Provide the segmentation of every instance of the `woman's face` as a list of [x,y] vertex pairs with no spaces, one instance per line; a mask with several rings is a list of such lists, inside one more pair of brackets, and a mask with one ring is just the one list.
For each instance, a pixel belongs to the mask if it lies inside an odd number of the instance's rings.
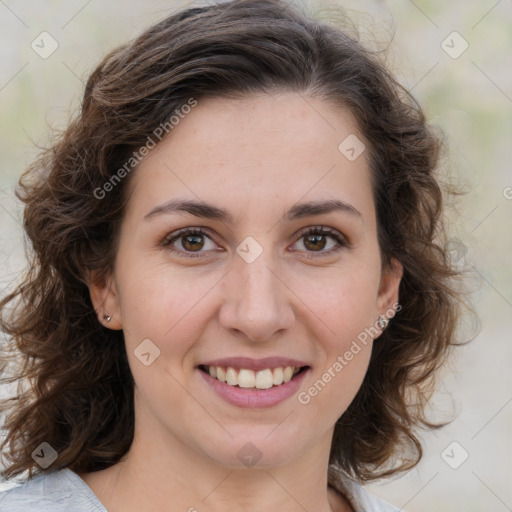
[[[129,362],[135,381],[136,435],[179,447],[225,467],[282,465],[320,448],[327,454],[335,423],[353,399],[367,370],[377,318],[397,303],[398,272],[381,272],[375,212],[367,156],[354,123],[348,115],[327,102],[293,93],[259,95],[243,100],[203,99],[146,158],[131,178],[129,200],[121,228],[119,245],[113,277],[104,287],[90,286],[97,313],[112,315],[111,328],[123,328]],[[293,367],[302,368],[289,381]]]

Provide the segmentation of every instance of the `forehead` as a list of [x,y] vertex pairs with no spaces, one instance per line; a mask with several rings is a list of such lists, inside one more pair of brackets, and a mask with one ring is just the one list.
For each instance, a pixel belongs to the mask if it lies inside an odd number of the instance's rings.
[[134,202],[145,206],[180,195],[212,202],[216,199],[237,209],[272,201],[296,202],[300,199],[315,199],[315,195],[334,199],[339,193],[358,203],[362,210],[365,203],[373,203],[366,151],[353,161],[339,149],[344,140],[363,140],[352,117],[348,112],[329,102],[295,93],[284,93],[275,95],[263,94],[241,99],[201,99],[190,113],[184,116],[167,137],[141,163],[133,178]]
[[304,157],[317,158],[319,151],[338,156],[339,141],[357,132],[356,124],[348,111],[318,98],[309,98],[297,93],[282,93],[273,95],[262,94],[240,99],[228,99],[210,98],[199,101],[193,111],[183,119],[168,141],[168,146],[182,146],[184,150],[197,149],[188,155],[189,160],[199,159],[204,156],[204,152],[197,152],[198,144],[219,162],[233,157],[243,162],[245,158],[261,161],[274,160],[282,156],[294,160]]

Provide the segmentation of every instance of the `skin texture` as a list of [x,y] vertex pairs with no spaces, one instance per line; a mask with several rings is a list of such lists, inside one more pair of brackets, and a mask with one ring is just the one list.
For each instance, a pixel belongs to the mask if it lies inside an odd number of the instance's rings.
[[[311,367],[298,391],[306,391],[350,346],[352,341],[398,301],[399,264],[381,273],[374,202],[365,152],[352,163],[337,148],[348,135],[358,133],[350,115],[326,101],[290,93],[256,95],[242,100],[203,99],[147,157],[133,175],[113,274],[104,284],[90,284],[91,297],[100,321],[112,329],[123,329],[129,361],[135,381],[135,437],[131,449],[120,463],[103,471],[81,475],[109,511],[226,510],[262,511],[349,510],[347,502],[327,488],[328,455],[335,422],[350,404],[363,380],[371,352],[371,341],[305,406],[294,395],[276,406],[260,409],[242,408],[226,403],[206,385],[196,365],[215,358],[238,356],[256,358],[274,356],[295,357]],[[228,210],[234,222],[200,218],[188,213],[167,213],[143,219],[152,209],[172,199],[200,200]],[[298,202],[334,200],[347,202],[360,213],[338,211],[287,221],[283,214]],[[178,254],[164,244],[174,232],[187,227],[202,227],[209,236],[199,239],[199,258],[182,237],[171,244]],[[329,234],[315,247],[300,230],[321,225],[337,231],[349,246],[340,246]],[[248,235],[254,238],[264,251],[253,263],[246,263],[235,250]],[[133,355],[137,346],[148,337],[160,350],[160,356],[148,367]],[[249,441],[263,454],[254,468],[245,468],[236,454]],[[107,325],[103,315],[113,316]]]

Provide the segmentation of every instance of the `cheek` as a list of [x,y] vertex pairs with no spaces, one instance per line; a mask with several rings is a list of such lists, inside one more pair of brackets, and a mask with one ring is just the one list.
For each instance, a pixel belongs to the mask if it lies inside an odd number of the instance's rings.
[[129,256],[119,259],[116,268],[116,278],[118,282],[120,308],[127,347],[134,349],[143,339],[150,338],[164,354],[172,343],[173,351],[177,351],[192,343],[204,326],[208,313],[205,309],[208,294],[219,280],[219,276],[214,272],[207,272],[191,268],[180,269],[164,263],[152,263],[150,258],[142,254],[138,258],[135,252]]
[[311,325],[317,325],[328,332],[327,338],[330,345],[341,350],[346,342],[356,336],[366,328],[374,324],[377,312],[377,299],[380,276],[374,265],[359,262],[330,269],[322,275],[310,271],[299,279],[295,278],[294,289],[299,297],[304,298],[304,304],[310,308]]
[[344,268],[317,283],[313,288],[309,280],[302,281],[302,287],[299,293],[307,298],[307,304],[311,306],[311,312],[304,308],[302,312],[310,318],[306,323],[311,327],[317,353],[317,359],[320,363],[302,395],[298,396],[299,402],[311,408],[311,414],[318,417],[327,415],[330,422],[335,422],[347,408],[355,396],[366,374],[371,354],[376,318],[376,298],[378,290],[379,275],[374,266],[361,263],[350,268]]
[[358,338],[347,337],[346,339],[339,339],[329,347],[325,362],[321,368],[316,368],[311,378],[297,397],[299,403],[305,407],[304,413],[308,416],[321,419],[324,424],[333,425],[347,409],[357,393],[364,379],[368,366],[372,349],[372,342],[370,338],[361,342]]
[[360,388],[366,373],[371,353],[371,341],[365,344],[356,341],[345,345],[341,350],[334,351],[330,354],[326,363],[322,368],[316,368],[316,370],[304,387],[297,395],[297,400],[302,410],[302,414],[307,417],[316,419],[321,425],[333,426],[340,417],[344,414]]

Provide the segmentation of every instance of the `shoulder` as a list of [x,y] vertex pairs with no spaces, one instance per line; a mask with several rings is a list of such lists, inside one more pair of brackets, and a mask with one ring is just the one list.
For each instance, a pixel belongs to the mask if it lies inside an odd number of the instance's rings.
[[404,511],[382,499],[370,493],[360,485],[352,482],[349,487],[355,504],[360,508],[355,509],[362,512],[404,512]]
[[0,511],[5,512],[66,512],[70,510],[74,512],[106,512],[106,510],[81,478],[69,469],[48,473],[39,475],[17,486],[6,491],[0,492]]
[[368,492],[363,486],[352,480],[342,473],[331,466],[329,469],[329,484],[344,496],[355,511],[360,512],[405,512],[397,507],[396,507],[384,500]]

